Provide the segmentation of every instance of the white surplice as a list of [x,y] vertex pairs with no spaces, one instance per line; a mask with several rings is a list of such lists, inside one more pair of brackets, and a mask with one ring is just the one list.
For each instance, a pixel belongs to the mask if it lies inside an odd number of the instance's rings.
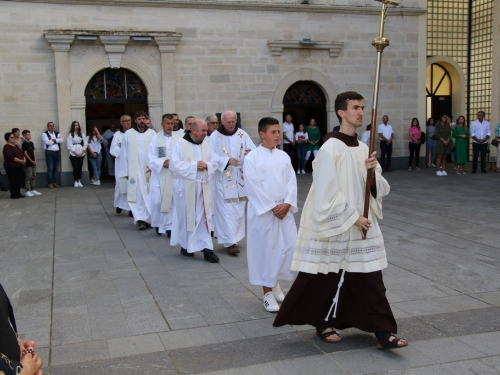
[[349,147],[339,139],[331,138],[321,148],[313,163],[313,183],[303,208],[297,244],[292,264],[292,270],[315,274],[320,273],[326,274],[331,272],[338,273],[340,269],[350,272],[368,273],[380,270],[387,267],[387,262],[384,242],[377,218],[382,218],[382,200],[390,191],[389,183],[381,175],[381,167],[377,164],[375,171],[377,198],[370,195],[369,213],[368,218],[371,222],[371,226],[367,233],[367,237],[364,241],[355,223],[364,210],[364,201],[367,171],[365,161],[368,156],[368,147],[360,141],[358,147]]
[[[245,150],[250,149],[255,149],[255,145],[246,132],[238,128],[232,136],[224,135],[216,130],[210,135],[210,144],[219,157],[219,162],[217,170],[215,174],[214,189],[215,206],[214,219],[214,232],[217,238],[218,243],[228,247],[238,242],[244,238],[245,234],[245,209],[246,203],[245,182],[243,168],[245,157]],[[228,166],[229,158],[232,157],[239,160],[239,167]]]
[[[161,178],[161,173],[172,174],[170,168],[163,168],[164,161],[171,159],[172,150],[175,144],[179,139],[175,131],[170,135],[166,135],[162,130],[154,136],[149,145],[148,156],[148,165],[152,171],[149,195],[150,201],[151,226],[158,228],[158,233],[166,233],[167,230],[171,230],[173,213],[174,212],[172,191],[173,185]],[[171,203],[169,210],[164,212],[161,211],[163,197],[167,195],[170,197]],[[169,189],[168,194],[163,195],[164,189]],[[163,137],[164,141],[157,140],[158,137]],[[157,145],[162,144],[162,146]]]
[[[127,181],[127,192],[135,183],[137,186],[136,193],[134,197],[127,196],[127,200],[134,217],[134,224],[138,221],[150,222],[148,188],[150,176],[147,166],[147,154],[149,142],[156,133],[152,130],[148,129],[143,133],[138,132],[134,129],[130,129],[124,135],[122,141],[119,165],[119,172],[118,177]],[[133,178],[127,178],[132,173],[129,161],[131,144],[131,137],[137,137],[137,153],[138,166],[136,166],[137,172],[137,179]]]
[[[270,150],[260,145],[246,156],[244,168],[246,194],[248,198],[247,219],[248,230],[247,237],[247,253],[250,284],[274,288],[279,280],[293,280],[293,274],[290,269],[297,237],[297,230],[293,213],[297,212],[297,185],[295,173],[289,156],[284,152],[275,148]],[[291,206],[286,216],[281,220],[276,217],[272,211],[280,203],[287,203]]]
[[115,157],[115,180],[114,203],[114,207],[129,211],[131,210],[129,205],[127,201],[126,186],[126,181],[122,180],[118,177],[120,173],[120,160],[121,146],[124,133],[120,131],[114,133],[110,148],[110,154]]
[[[213,250],[213,243],[210,235],[212,218],[211,209],[211,194],[209,181],[212,177],[217,166],[217,156],[211,149],[207,139],[204,140],[205,146],[194,144],[182,139],[174,145],[169,169],[174,173],[174,213],[171,234],[171,246],[179,245],[190,253],[201,251],[205,249]],[[202,160],[207,163],[207,170],[201,172],[197,170],[197,162]],[[208,151],[204,160],[202,146]],[[186,149],[191,155],[187,156]]]

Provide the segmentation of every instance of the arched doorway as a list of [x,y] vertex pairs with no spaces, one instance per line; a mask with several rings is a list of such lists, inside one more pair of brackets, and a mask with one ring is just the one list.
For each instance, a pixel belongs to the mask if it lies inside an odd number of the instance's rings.
[[437,119],[441,114],[445,113],[451,116],[452,114],[452,82],[449,71],[442,65],[437,63],[433,63],[427,67],[426,78],[427,111],[427,118],[432,118]]
[[311,118],[314,118],[320,128],[322,136],[332,129],[328,129],[326,106],[327,102],[324,91],[314,81],[297,81],[288,88],[283,98],[284,113],[291,113],[296,132],[300,124],[308,125]]
[[[148,93],[143,81],[136,74],[129,70],[125,69],[114,69],[108,68],[99,71],[91,78],[85,89],[85,100],[86,102],[85,113],[87,128],[84,133],[88,134],[90,129],[96,126],[102,134],[113,125],[119,128],[119,119],[124,114],[128,114],[132,116],[134,112],[141,110],[148,111],[148,105],[147,101]],[[107,176],[109,170],[110,174],[113,174],[112,158],[108,155],[103,155],[103,161],[102,176]],[[104,168],[106,164],[110,165],[112,169]],[[104,148],[105,152],[109,151]]]

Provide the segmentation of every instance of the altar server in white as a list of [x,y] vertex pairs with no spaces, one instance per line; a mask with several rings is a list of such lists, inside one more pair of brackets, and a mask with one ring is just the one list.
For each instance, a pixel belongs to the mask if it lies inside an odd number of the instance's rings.
[[147,164],[147,159],[148,147],[151,140],[156,133],[152,130],[147,128],[146,124],[147,114],[143,111],[137,111],[134,116],[135,127],[126,132],[123,137],[120,158],[119,173],[118,177],[125,180],[127,184],[127,201],[132,211],[134,218],[134,224],[137,223],[139,230],[145,230],[150,226],[149,201],[149,187],[151,172]]
[[282,302],[284,297],[279,284],[279,280],[293,280],[293,274],[290,270],[297,236],[297,230],[293,213],[297,212],[297,185],[295,173],[289,156],[283,151],[276,148],[280,141],[280,128],[278,119],[267,117],[260,120],[258,128],[262,144],[247,155],[244,167],[245,187],[249,202],[247,212],[248,229],[247,238],[247,253],[250,284],[263,286],[264,299],[263,303],[266,310],[270,312],[276,312],[280,309],[277,301]]
[[221,116],[222,126],[210,135],[210,144],[219,157],[219,164],[215,175],[214,192],[215,201],[214,230],[218,243],[226,247],[232,256],[240,252],[238,244],[245,236],[245,210],[247,198],[245,191],[245,182],[243,168],[245,155],[256,146],[245,131],[237,128],[237,114],[232,111],[224,111]]
[[132,128],[132,120],[130,116],[126,115],[122,115],[120,119],[120,123],[122,127],[122,131],[118,131],[114,133],[110,148],[110,154],[115,157],[115,183],[114,202],[114,206],[116,209],[116,213],[121,213],[123,209],[132,212],[127,201],[127,196],[126,192],[127,184],[127,180],[118,178],[119,173],[120,163],[121,146],[124,134]]
[[197,118],[193,123],[191,131],[186,133],[183,138],[175,144],[170,163],[170,169],[174,175],[174,203],[175,211],[173,219],[171,238],[171,246],[180,245],[182,255],[192,257],[194,253],[199,251],[203,252],[205,260],[214,264],[220,259],[213,253],[213,245],[210,233],[212,220],[211,207],[211,201],[212,195],[210,187],[210,181],[217,166],[218,157],[212,150],[206,136],[208,128],[206,122]]
[[170,238],[173,213],[173,187],[174,177],[169,167],[173,148],[176,142],[180,139],[177,134],[173,131],[174,119],[171,114],[165,114],[162,118],[162,129],[154,136],[149,145],[148,156],[148,164],[151,171],[151,182],[149,195],[150,203],[151,225],[156,228],[156,232],[160,235],[166,233]]

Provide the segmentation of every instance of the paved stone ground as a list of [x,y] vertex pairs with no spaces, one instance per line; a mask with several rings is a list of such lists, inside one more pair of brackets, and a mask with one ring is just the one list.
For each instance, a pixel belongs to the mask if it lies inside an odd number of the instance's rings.
[[[239,257],[231,257],[217,244],[215,248],[221,264],[208,264],[199,254],[193,258],[181,257],[178,248],[170,248],[166,236],[157,236],[153,230],[138,232],[125,212],[117,216],[112,205],[112,184],[84,188],[40,189],[43,196],[13,201],[7,193],[0,193],[2,239],[0,249],[0,279],[13,302],[21,336],[35,339],[48,374],[203,374],[207,375],[266,374],[500,374],[500,261],[499,218],[500,175],[495,173],[460,176],[436,177],[433,170],[417,172],[397,171],[386,175],[393,189],[384,204],[385,218],[382,222],[390,264],[384,273],[389,298],[402,335],[410,340],[410,347],[390,352],[376,350],[374,336],[354,329],[344,331],[342,343],[334,345],[321,342],[309,326],[272,328],[273,315],[262,309],[260,288],[248,285],[245,245]],[[300,175],[299,180],[299,207],[303,204],[311,182],[311,175]]]

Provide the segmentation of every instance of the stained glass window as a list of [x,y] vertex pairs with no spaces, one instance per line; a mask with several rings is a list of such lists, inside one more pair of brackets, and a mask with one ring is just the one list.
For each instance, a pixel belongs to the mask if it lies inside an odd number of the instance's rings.
[[284,96],[283,103],[284,105],[297,104],[326,104],[326,100],[325,96],[323,92],[319,86],[312,82],[306,81],[299,81],[290,86]]
[[131,71],[124,69],[104,69],[93,76],[87,86],[85,93],[86,98],[88,102],[118,101],[121,102],[143,102],[147,101],[147,89],[139,77]]

